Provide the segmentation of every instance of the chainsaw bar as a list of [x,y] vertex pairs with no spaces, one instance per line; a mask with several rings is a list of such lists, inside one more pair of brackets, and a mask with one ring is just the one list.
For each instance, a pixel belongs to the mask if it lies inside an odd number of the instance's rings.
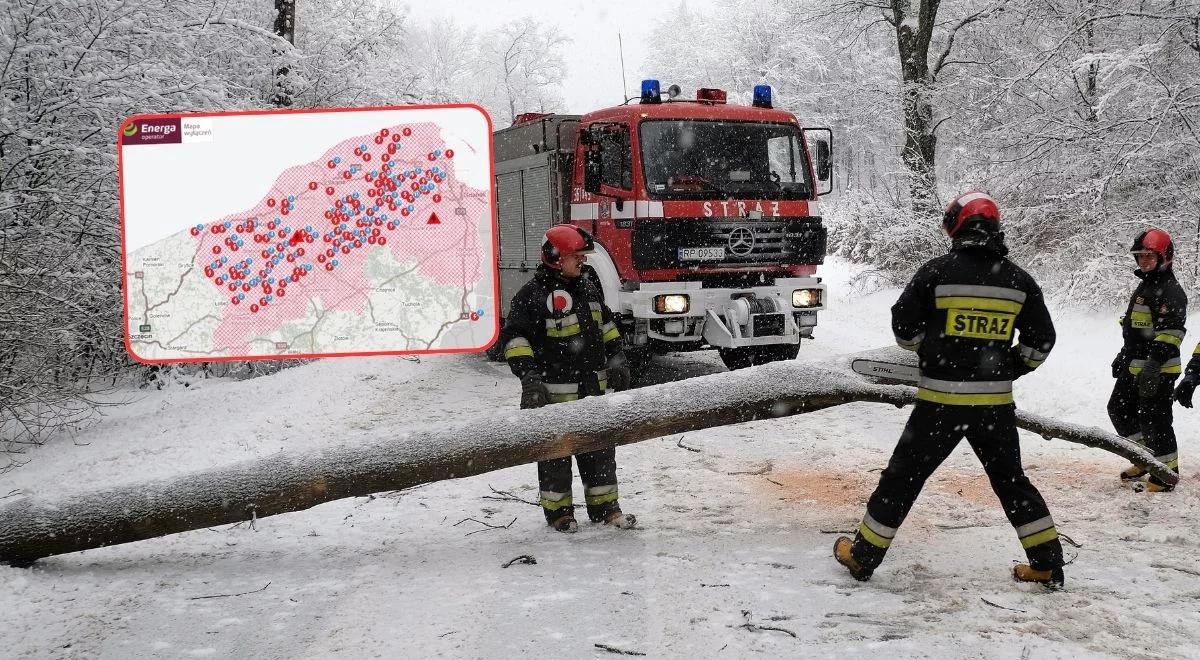
[[852,370],[862,375],[902,384],[916,384],[920,377],[920,369],[916,366],[892,363],[866,359],[854,359],[851,364]]

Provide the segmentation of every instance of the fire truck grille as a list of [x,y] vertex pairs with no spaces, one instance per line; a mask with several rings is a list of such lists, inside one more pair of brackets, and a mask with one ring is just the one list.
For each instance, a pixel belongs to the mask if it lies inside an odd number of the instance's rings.
[[827,233],[818,218],[795,218],[782,220],[714,220],[708,219],[640,220],[634,225],[632,241],[634,264],[639,269],[675,268],[718,264],[724,265],[778,263],[787,264],[822,264],[826,251]]

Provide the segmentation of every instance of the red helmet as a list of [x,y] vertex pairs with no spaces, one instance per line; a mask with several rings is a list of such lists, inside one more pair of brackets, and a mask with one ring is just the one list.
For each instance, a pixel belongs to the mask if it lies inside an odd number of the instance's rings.
[[556,269],[561,268],[561,258],[566,255],[574,253],[587,253],[593,251],[595,246],[592,236],[584,230],[573,225],[561,224],[550,228],[545,234],[542,246],[542,261],[548,266]]
[[970,191],[959,196],[948,205],[943,218],[943,225],[947,234],[952,237],[970,220],[983,220],[993,224],[992,229],[999,231],[1001,215],[998,205],[992,197],[985,193],[977,191]]
[[1141,232],[1136,238],[1129,252],[1136,254],[1146,254],[1151,253],[1156,255],[1158,259],[1158,268],[1172,263],[1174,252],[1173,241],[1166,231],[1154,227]]

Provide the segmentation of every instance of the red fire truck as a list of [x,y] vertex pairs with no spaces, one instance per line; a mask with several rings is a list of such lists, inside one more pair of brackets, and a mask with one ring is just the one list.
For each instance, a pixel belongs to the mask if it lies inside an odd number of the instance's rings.
[[811,337],[818,311],[825,308],[826,288],[814,274],[826,252],[826,235],[816,199],[831,190],[831,130],[804,127],[792,113],[773,108],[770,86],[755,86],[752,106],[729,104],[725,90],[699,89],[694,100],[681,100],[673,84],[663,99],[658,81],[643,81],[640,101],[580,115],[527,114],[494,135],[502,318],[513,296],[540,262],[542,235],[551,225],[570,222],[594,234],[598,249],[587,261],[608,305],[618,315],[629,354],[637,359],[656,353],[715,348],[730,369],[795,357],[802,337]]

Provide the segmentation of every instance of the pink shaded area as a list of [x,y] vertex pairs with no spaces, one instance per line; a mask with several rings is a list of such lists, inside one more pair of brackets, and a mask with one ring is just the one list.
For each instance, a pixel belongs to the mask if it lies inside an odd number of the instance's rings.
[[[213,336],[214,349],[230,351],[234,355],[274,354],[276,346],[251,339],[268,334],[286,322],[307,317],[312,299],[317,299],[325,309],[364,314],[370,283],[364,272],[369,250],[380,249],[380,239],[397,261],[416,260],[418,273],[438,284],[471,287],[481,279],[485,267],[477,222],[488,210],[488,192],[465,185],[455,178],[453,157],[435,152],[446,148],[436,123],[389,126],[375,133],[345,140],[328,150],[319,160],[284,170],[259,204],[244,212],[233,214],[188,232],[198,241],[197,266],[228,302]],[[265,273],[277,281],[268,287],[273,299],[266,303]],[[413,191],[412,184],[436,186],[432,191]],[[243,281],[236,291],[229,291],[230,282]],[[334,258],[339,264],[331,271],[325,267]],[[231,299],[240,293],[246,296],[235,305]],[[440,223],[427,224],[435,211]],[[254,286],[247,285],[255,277],[265,280]],[[286,279],[283,296],[279,295],[280,282]],[[312,270],[298,274],[306,263]],[[222,256],[227,263],[213,267]],[[229,244],[239,238],[241,246]]]

